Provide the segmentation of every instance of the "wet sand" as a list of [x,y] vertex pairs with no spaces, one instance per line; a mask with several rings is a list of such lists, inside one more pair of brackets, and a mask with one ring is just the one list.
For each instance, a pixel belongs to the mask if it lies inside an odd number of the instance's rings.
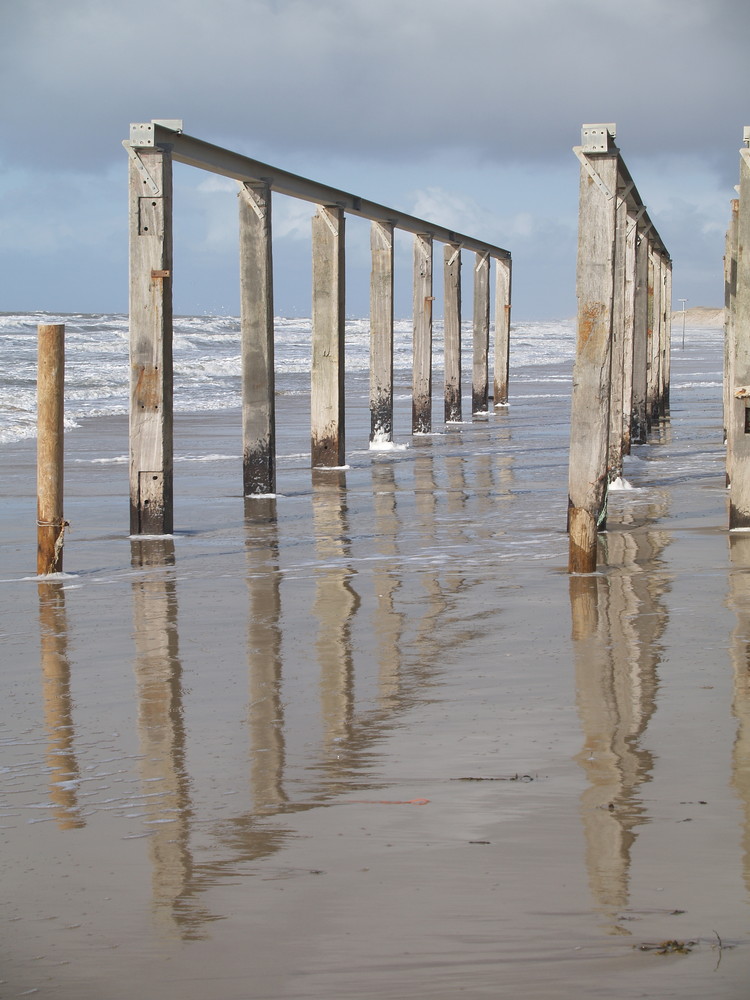
[[[289,402],[277,500],[241,499],[237,413],[178,416],[175,537],[157,542],[127,539],[127,466],[110,461],[128,450],[124,418],[94,420],[66,436],[66,579],[34,581],[34,443],[4,446],[0,537],[3,668],[2,959],[0,995],[119,1000],[139,996],[178,1000],[453,997],[746,997],[750,971],[750,536],[727,533],[719,386],[673,390],[670,418],[629,458],[625,475],[638,490],[611,494],[604,564],[596,577],[567,578],[567,401],[532,399],[544,386],[524,385],[508,409],[382,455],[361,447],[364,413],[353,414],[347,470],[311,474],[305,454],[304,401]],[[697,346],[674,357],[675,376],[721,360]],[[650,949],[669,940],[684,943],[684,951]]]

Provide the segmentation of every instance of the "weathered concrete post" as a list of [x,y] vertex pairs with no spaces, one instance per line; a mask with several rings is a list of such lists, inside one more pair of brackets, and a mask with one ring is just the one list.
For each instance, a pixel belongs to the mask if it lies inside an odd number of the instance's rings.
[[614,144],[614,128],[610,126],[583,126],[582,146],[575,150],[581,161],[577,277],[578,312],[577,329],[577,350],[573,378],[569,472],[569,571],[583,573],[595,572],[597,563],[597,533],[606,521],[607,462],[610,401],[610,376],[615,269],[616,201],[619,153]]
[[146,145],[137,148],[139,130],[147,126],[133,125],[129,147],[130,237],[130,523],[132,534],[170,534],[173,529],[173,383],[172,350],[172,164],[169,146]]
[[461,350],[461,245],[447,244],[444,247],[444,355],[445,359],[444,412],[446,422],[460,422],[462,417],[461,379],[462,375]]
[[724,263],[725,294],[724,345],[723,414],[724,435],[726,444],[726,483],[730,485],[731,454],[732,440],[729,431],[733,401],[734,369],[735,348],[734,343],[734,319],[737,271],[737,241],[739,206],[738,198],[731,201],[731,214],[729,227],[726,234],[726,245]]
[[496,259],[495,314],[495,341],[493,398],[495,407],[507,405],[509,388],[509,369],[511,300],[512,262],[508,259]]
[[311,410],[311,454],[313,467],[339,467],[345,463],[344,378],[345,269],[344,242],[345,213],[341,207],[320,205],[312,223],[313,263]]
[[663,282],[663,347],[661,398],[662,414],[666,414],[669,409],[671,371],[671,324],[672,302],[672,266],[671,261],[662,258],[664,284]]
[[654,397],[653,418],[659,420],[663,413],[664,360],[665,356],[664,346],[665,336],[665,283],[664,278],[665,270],[663,258],[655,251],[654,262],[654,377]]
[[636,231],[633,348],[633,372],[631,418],[631,441],[635,443],[646,443],[648,434],[648,417],[647,404],[649,355],[648,316],[649,310],[648,277],[649,258],[647,234],[639,224]]
[[64,346],[65,326],[61,324],[39,324],[38,329],[37,428],[37,572],[39,576],[62,572],[63,564],[63,542],[66,523],[63,518],[64,478]]
[[476,252],[475,257],[473,307],[472,368],[472,414],[487,413],[489,390],[488,365],[490,320],[490,257],[488,252],[482,253]]
[[660,292],[658,276],[659,270],[659,259],[654,249],[652,241],[649,241],[648,287],[648,352],[647,375],[647,416],[649,431],[659,415],[658,402],[659,343],[659,324]]
[[432,318],[433,290],[432,277],[433,247],[432,238],[428,235],[414,235],[413,320],[413,364],[412,433],[430,433],[432,428]]
[[612,346],[610,380],[610,420],[608,458],[607,463],[608,481],[612,482],[622,476],[623,458],[623,427],[625,364],[625,342],[626,338],[625,319],[626,270],[627,260],[627,202],[623,193],[617,195],[616,216],[613,301]]
[[[736,286],[731,324],[731,348],[733,352],[731,402],[728,424],[728,450],[731,462],[729,471],[730,493],[729,530],[750,528],[750,148],[741,148],[740,155],[739,205],[737,223]],[[745,128],[745,142],[750,142],[750,128]]]
[[269,184],[244,182],[239,189],[240,250],[240,296],[242,375],[243,469],[243,489],[246,496],[276,493],[274,333],[272,247],[271,236],[271,193]]
[[636,272],[636,248],[637,224],[635,220],[628,217],[625,253],[625,279],[623,323],[624,329],[623,364],[622,436],[622,454],[629,454],[631,449],[633,394],[634,336]]
[[370,442],[390,442],[393,438],[393,353],[394,331],[394,225],[378,222],[371,222],[371,246],[372,266],[370,288],[370,402],[371,425]]

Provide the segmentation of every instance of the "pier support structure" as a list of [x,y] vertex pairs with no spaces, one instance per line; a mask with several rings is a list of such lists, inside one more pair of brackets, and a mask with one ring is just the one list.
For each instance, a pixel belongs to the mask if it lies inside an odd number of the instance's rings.
[[339,467],[345,464],[344,389],[345,361],[344,357],[345,281],[344,252],[344,212],[339,206],[320,206],[313,220],[312,244],[313,248],[311,412],[311,455],[313,467]]
[[447,244],[444,247],[444,352],[445,362],[444,405],[445,423],[462,421],[462,398],[461,387],[462,375],[461,298],[461,245]]
[[371,419],[370,442],[391,442],[393,438],[393,359],[394,337],[394,226],[388,223],[371,222],[371,244],[372,266],[370,286],[370,409]]
[[475,253],[473,308],[472,361],[472,413],[477,415],[486,413],[488,409],[489,395],[488,361],[490,337],[490,261],[489,254]]
[[647,214],[615,143],[615,126],[608,125],[583,125],[581,145],[574,150],[580,162],[579,225],[577,276],[578,309],[576,358],[573,379],[569,471],[569,572],[594,573],[597,563],[597,533],[605,528],[608,484],[622,474],[623,455],[632,440],[641,440],[644,424],[665,412],[668,389],[670,314],[667,297],[671,289],[671,261]]
[[432,429],[433,242],[444,244],[446,349],[445,416],[448,421],[461,420],[461,251],[472,251],[476,256],[472,405],[476,412],[487,411],[490,261],[496,261],[495,403],[507,402],[510,295],[510,252],[491,244],[186,135],[179,120],[158,119],[131,125],[129,139],[123,143],[130,159],[130,519],[132,535],[169,534],[173,529],[172,196],[172,163],[178,162],[234,179],[239,183],[239,212],[243,482],[244,496],[272,495],[276,489],[275,363],[271,210],[273,194],[300,199],[316,206],[312,232],[311,466],[333,468],[345,465],[345,217],[349,213],[372,222],[370,441],[393,440],[394,232],[399,229],[414,236],[412,432],[427,433]]
[[732,255],[727,268],[729,285],[725,298],[729,306],[726,326],[728,363],[724,372],[729,385],[725,397],[728,407],[725,417],[727,441],[727,477],[730,485],[729,530],[750,529],[750,147],[750,126],[744,128],[744,144],[740,151],[740,168],[739,193],[736,216],[733,211],[727,243],[728,253]]
[[239,191],[241,355],[242,359],[243,486],[245,496],[274,494],[276,490],[274,333],[272,252],[271,237],[271,192],[268,183],[243,182]]
[[170,534],[173,529],[173,386],[172,353],[172,161],[169,145],[152,145],[154,129],[152,125],[132,125],[129,145],[130,239],[130,457],[130,534]]
[[430,235],[416,234],[414,239],[413,290],[413,374],[412,397],[412,433],[430,433],[432,429],[432,390],[433,288],[432,270],[433,262],[433,245]]
[[511,287],[512,261],[508,258],[496,260],[495,311],[495,343],[493,396],[495,407],[508,405],[511,304]]

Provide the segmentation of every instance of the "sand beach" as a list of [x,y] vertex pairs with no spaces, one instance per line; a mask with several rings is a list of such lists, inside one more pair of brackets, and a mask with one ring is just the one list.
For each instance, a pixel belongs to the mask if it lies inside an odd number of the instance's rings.
[[570,368],[562,362],[512,380],[510,406],[413,440],[402,432],[393,450],[368,450],[365,403],[353,403],[345,470],[310,471],[306,398],[288,396],[276,498],[242,498],[238,410],[177,413],[174,537],[128,538],[127,417],[115,414],[87,417],[66,435],[65,575],[42,582],[35,577],[35,455],[33,438],[3,443],[0,500],[0,608],[2,613],[1,996],[93,1000],[264,1000],[453,998],[745,998],[750,975],[750,534],[728,533],[721,406],[722,331],[690,326],[684,351],[675,339],[670,413],[626,460],[627,489],[611,492],[599,573],[569,579],[565,528]]

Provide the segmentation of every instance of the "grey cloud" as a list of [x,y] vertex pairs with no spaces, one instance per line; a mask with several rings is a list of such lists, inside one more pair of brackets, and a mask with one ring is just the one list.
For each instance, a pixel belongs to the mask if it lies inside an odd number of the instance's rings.
[[680,148],[710,156],[716,148],[739,145],[748,78],[743,49],[749,17],[747,4],[738,0],[568,0],[464,0],[460,5],[444,0],[315,0],[181,0],[154,0],[140,17],[132,6],[111,0],[28,0],[11,18],[3,45],[4,118],[14,138],[12,157],[26,163],[50,159],[67,168],[115,157],[130,120],[183,116],[188,132],[228,144],[261,145],[280,150],[321,149],[377,161],[459,146],[496,161],[541,158],[571,149],[583,121],[617,121],[624,151],[644,152]]

